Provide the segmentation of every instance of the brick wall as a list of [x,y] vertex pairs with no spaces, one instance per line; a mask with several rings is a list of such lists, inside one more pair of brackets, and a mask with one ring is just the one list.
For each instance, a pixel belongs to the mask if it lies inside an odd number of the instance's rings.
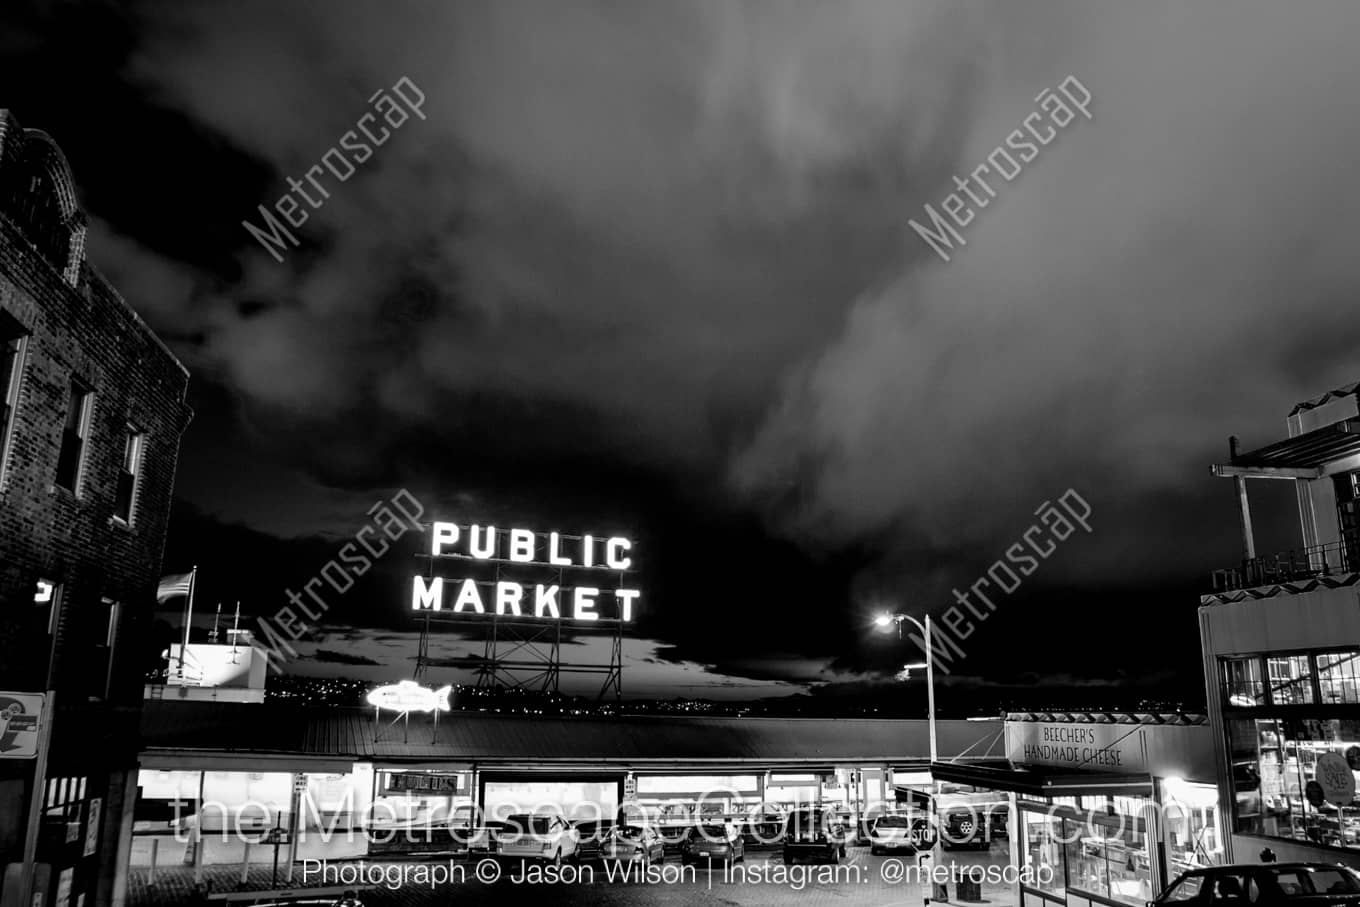
[[[0,467],[0,690],[40,691],[47,688],[50,656],[58,704],[50,775],[106,777],[136,766],[137,716],[143,681],[135,644],[151,625],[180,441],[191,415],[185,401],[188,372],[108,283],[84,261],[85,220],[59,150],[45,136],[24,131],[6,111],[0,110],[0,310],[28,334],[7,460]],[[93,407],[77,495],[55,485],[57,462],[73,378],[93,389]],[[114,522],[115,493],[129,424],[146,434],[131,526]],[[110,694],[107,702],[90,704],[90,695],[102,696],[105,676],[101,647],[106,639],[109,611],[105,599],[120,603]],[[48,635],[47,611],[34,604],[35,585],[40,578],[61,584],[63,606],[55,640]],[[0,760],[0,781],[28,768]],[[102,728],[85,746],[76,724]],[[0,841],[0,865],[13,857],[12,842]],[[23,200],[25,190],[52,194],[36,203]],[[45,213],[55,212],[59,220],[34,225]]]

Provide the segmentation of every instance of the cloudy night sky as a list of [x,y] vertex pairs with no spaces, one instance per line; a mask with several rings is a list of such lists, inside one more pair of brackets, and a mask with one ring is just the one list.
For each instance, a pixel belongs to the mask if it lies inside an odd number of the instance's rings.
[[[200,568],[200,619],[219,601],[253,615],[273,614],[399,487],[410,490],[431,518],[633,538],[643,600],[625,647],[625,695],[726,697],[920,695],[892,672],[920,654],[869,625],[884,607],[937,617],[1036,521],[1035,509],[1073,487],[1092,505],[1092,518],[974,630],[944,687],[943,707],[1001,700],[1029,686],[1072,706],[1143,695],[1202,703],[1196,608],[1212,571],[1241,557],[1232,485],[1208,473],[1236,433],[1248,449],[1282,438],[1291,406],[1359,378],[1360,186],[1352,177],[1360,133],[1360,5],[1347,2],[803,2],[796,0],[649,2],[7,2],[0,16],[0,104],[64,148],[90,217],[89,256],[190,369],[194,419],[183,439],[165,572]],[[393,681],[409,674],[417,630],[407,608],[418,539],[412,532],[334,607],[291,671]],[[1090,89],[1092,104],[979,209],[947,263],[907,223],[947,197],[1069,75]],[[242,225],[260,218],[403,77],[425,94],[424,107],[328,194],[278,262]],[[1251,487],[1262,553],[1299,544],[1289,483]],[[432,653],[449,660],[480,644],[446,634]],[[581,636],[572,649],[597,658],[602,641]]]

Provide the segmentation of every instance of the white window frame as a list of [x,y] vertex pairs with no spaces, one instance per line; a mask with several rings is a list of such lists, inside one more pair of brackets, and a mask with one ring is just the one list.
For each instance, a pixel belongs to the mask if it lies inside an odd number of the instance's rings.
[[[73,397],[76,391],[81,391],[79,404],[81,408],[76,425],[76,434],[80,441],[80,450],[76,460],[75,473],[70,488],[66,489],[76,498],[82,497],[83,486],[90,444],[90,430],[93,420],[93,412],[95,400],[95,390],[80,381],[73,381],[71,385]],[[67,488],[56,481],[57,487]]]
[[10,414],[8,422],[2,428],[4,434],[0,438],[0,488],[3,488],[8,477],[8,466],[15,427],[18,420],[22,383],[27,358],[29,334],[22,334],[17,338],[18,344],[8,386],[2,389],[4,393],[4,402],[9,406]]
[[[115,513],[113,519],[122,526],[130,527],[136,524],[138,499],[141,486],[145,453],[146,432],[130,423],[126,428],[124,455],[124,462],[128,457],[128,446],[132,445],[132,481],[127,518]],[[120,463],[118,470],[118,479],[121,479],[124,464]],[[115,483],[115,509],[117,506],[117,487]]]

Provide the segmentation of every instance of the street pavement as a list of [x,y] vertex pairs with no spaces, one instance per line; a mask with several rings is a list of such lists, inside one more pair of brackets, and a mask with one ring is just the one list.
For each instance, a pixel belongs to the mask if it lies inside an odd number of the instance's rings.
[[[314,884],[348,884],[363,873],[376,884],[353,883],[366,907],[451,904],[494,907],[523,903],[577,905],[683,905],[687,907],[754,907],[777,904],[834,904],[846,907],[922,907],[929,892],[916,879],[902,877],[914,858],[871,856],[867,848],[853,847],[840,867],[784,866],[778,851],[749,851],[744,863],[731,868],[682,867],[675,856],[653,867],[652,880],[609,878],[604,867],[596,864],[579,867],[565,866],[557,878],[545,867],[525,866],[518,861],[502,860],[479,866],[484,878],[478,878],[479,861],[427,862],[348,862],[324,866],[310,864],[296,868],[293,881]],[[197,903],[190,867],[158,871],[155,885],[148,885],[144,869],[131,871],[128,907],[183,907]],[[204,872],[215,893],[271,887],[270,868],[252,869],[249,884],[240,886],[240,867],[208,867]],[[949,885],[950,903],[961,906],[1014,907],[1014,886],[984,883],[980,901],[960,901],[955,885]],[[945,863],[963,867],[1006,866],[1007,857],[1004,840],[989,853],[947,852]]]

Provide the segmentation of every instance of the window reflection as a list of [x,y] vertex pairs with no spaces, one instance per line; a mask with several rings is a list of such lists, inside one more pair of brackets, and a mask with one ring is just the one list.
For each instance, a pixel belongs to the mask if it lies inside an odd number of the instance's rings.
[[1313,700],[1311,658],[1306,654],[1274,655],[1266,657],[1267,670],[1270,681],[1270,701],[1276,705],[1312,704]]
[[1025,811],[1021,813],[1025,837],[1026,866],[1031,867],[1035,888],[1046,893],[1062,897],[1065,890],[1065,876],[1061,841],[1066,839],[1063,832],[1064,820],[1044,814]]
[[1266,704],[1265,693],[1261,670],[1261,661],[1257,656],[1240,658],[1224,659],[1221,664],[1223,673],[1223,688],[1228,704],[1235,707],[1253,707]]
[[1341,754],[1354,773],[1360,766],[1360,721],[1349,719],[1268,719],[1238,719],[1229,722],[1229,736],[1234,766],[1235,806],[1235,827],[1240,832],[1309,841],[1318,844],[1360,849],[1360,803],[1333,804],[1325,800],[1315,778],[1317,760],[1325,753]]
[[1321,653],[1316,656],[1317,670],[1321,699],[1322,703],[1360,703],[1360,680],[1357,676],[1357,670],[1360,666],[1360,652],[1352,651]]
[[1142,905],[1152,897],[1150,864],[1147,857],[1146,834],[1128,829],[1122,830],[1088,825],[1077,838],[1065,844],[1070,887],[1125,903]]

